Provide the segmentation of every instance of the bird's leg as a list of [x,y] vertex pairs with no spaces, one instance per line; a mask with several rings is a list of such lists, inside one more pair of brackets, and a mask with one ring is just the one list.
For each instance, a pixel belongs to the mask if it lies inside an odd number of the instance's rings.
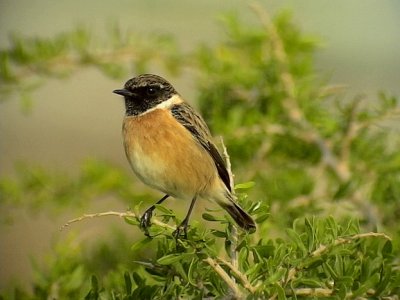
[[156,206],[155,205],[160,204],[166,200],[169,196],[167,193],[166,195],[162,197],[159,201],[156,202],[156,204],[151,206],[152,207],[148,208],[142,216],[140,220],[140,227],[145,231],[145,235],[149,237],[149,233],[147,229],[151,224],[151,222],[152,214]]
[[195,203],[197,199],[197,195],[196,197],[195,195],[191,202],[189,209],[186,216],[182,222],[173,233],[176,239],[177,238],[182,235],[182,231],[183,232],[183,236],[186,240],[187,238],[187,230],[190,216],[194,207]]

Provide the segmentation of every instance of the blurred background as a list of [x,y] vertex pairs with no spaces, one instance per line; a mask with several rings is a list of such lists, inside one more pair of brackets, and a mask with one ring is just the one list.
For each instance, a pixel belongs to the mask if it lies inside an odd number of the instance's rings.
[[[66,80],[49,79],[40,89],[33,91],[31,112],[25,114],[17,97],[0,102],[0,176],[13,176],[17,162],[27,162],[76,175],[81,162],[89,158],[102,159],[124,169],[129,169],[123,150],[120,131],[123,114],[123,104],[120,98],[110,92],[122,86],[124,81],[111,80],[92,68],[82,69]],[[294,18],[304,31],[321,38],[322,46],[316,57],[316,68],[331,83],[344,84],[349,98],[359,94],[372,98],[381,90],[396,95],[400,95],[400,40],[399,36],[400,20],[400,2],[393,0],[376,1],[370,0],[314,1],[262,1],[263,6],[272,14],[282,8],[291,8]],[[74,29],[77,25],[86,27],[101,37],[109,24],[116,23],[123,29],[129,29],[144,36],[162,33],[174,35],[183,49],[192,49],[199,44],[212,45],[224,36],[219,20],[225,12],[237,12],[245,22],[258,22],[245,1],[159,1],[99,1],[1,0],[0,21],[0,46],[4,49],[10,46],[9,35],[15,33],[28,37],[52,37],[56,34]],[[49,251],[52,240],[65,237],[67,233],[59,231],[59,227],[67,220],[76,215],[71,212],[55,216],[39,212],[33,215],[22,209],[16,209],[13,213],[13,220],[0,226],[0,289],[15,280],[28,282],[31,275],[30,258],[41,256]],[[120,220],[98,220],[76,225],[83,235],[102,234],[102,226],[125,226]],[[170,79],[175,87],[189,102],[195,97],[194,85],[190,80]],[[106,198],[90,205],[88,211],[117,210],[123,211],[127,208],[122,204]],[[132,184],[144,188],[132,174]]]

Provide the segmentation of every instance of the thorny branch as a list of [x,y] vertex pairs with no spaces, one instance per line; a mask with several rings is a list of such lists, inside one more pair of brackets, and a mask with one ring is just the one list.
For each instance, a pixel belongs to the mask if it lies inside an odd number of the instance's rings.
[[289,64],[283,43],[274,25],[265,9],[258,4],[254,3],[250,6],[258,16],[261,22],[269,34],[271,39],[272,49],[271,49],[276,59],[280,64],[282,70],[280,76],[286,96],[283,102],[283,105],[286,110],[291,121],[296,124],[299,128],[298,132],[307,133],[308,139],[314,142],[319,148],[322,154],[324,163],[332,169],[342,182],[346,182],[350,176],[350,169],[346,161],[338,161],[338,159],[332,150],[331,146],[307,120],[299,106],[296,100],[296,87],[294,79],[289,70]]

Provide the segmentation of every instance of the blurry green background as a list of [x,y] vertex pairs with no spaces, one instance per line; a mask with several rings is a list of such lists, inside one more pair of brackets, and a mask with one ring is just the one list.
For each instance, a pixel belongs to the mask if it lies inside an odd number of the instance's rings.
[[[122,86],[123,82],[113,82],[92,68],[82,70],[67,80],[51,80],[33,94],[33,111],[27,115],[21,114],[21,105],[17,99],[0,103],[0,176],[12,174],[17,161],[26,161],[54,169],[60,169],[73,175],[82,161],[90,157],[103,159],[128,170],[128,165],[123,152],[120,132],[123,113],[123,102],[110,91]],[[374,95],[381,89],[395,95],[400,95],[400,1],[375,1],[371,0],[341,1],[316,0],[312,1],[264,1],[263,4],[271,14],[282,7],[288,7],[293,10],[296,22],[306,31],[322,38],[323,46],[317,57],[317,68],[330,82],[347,85],[349,97],[358,94]],[[224,35],[218,20],[222,13],[236,11],[245,21],[252,22],[255,18],[245,1],[103,1],[45,1],[0,0],[0,44],[2,48],[8,47],[8,34],[17,33],[26,36],[51,37],[57,33],[74,29],[78,25],[83,25],[100,36],[110,23],[116,22],[122,28],[149,35],[162,32],[174,35],[183,47],[190,49],[199,43],[212,44]],[[32,216],[27,211],[14,211],[15,218],[12,224],[0,227],[0,290],[14,278],[26,280],[30,277],[30,257],[39,256],[47,251],[53,237],[62,238],[67,233],[58,231],[59,227],[74,214],[56,217],[41,213]],[[80,230],[82,236],[101,234],[101,226],[125,226],[120,220],[106,220],[78,224],[73,228]],[[195,92],[191,81],[171,79],[175,86],[190,102]],[[90,211],[113,210],[126,210],[119,204],[110,199],[100,199]],[[132,174],[132,181],[137,181]]]

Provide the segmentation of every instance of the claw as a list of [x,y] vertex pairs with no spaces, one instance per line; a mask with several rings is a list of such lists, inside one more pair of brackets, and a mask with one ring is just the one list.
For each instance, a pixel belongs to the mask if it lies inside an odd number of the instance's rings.
[[144,214],[142,216],[140,220],[140,226],[142,230],[144,230],[146,236],[150,236],[148,231],[148,227],[152,226],[151,225],[151,221],[153,210],[151,207],[150,209],[146,210]]
[[177,240],[181,235],[182,237],[182,230],[183,232],[183,238],[186,239],[187,239],[187,232],[189,220],[191,213],[195,204],[197,198],[196,195],[195,195],[191,202],[188,212],[185,218],[182,222],[173,233],[173,235]]
[[187,239],[188,222],[185,219],[176,229],[173,233],[173,236],[177,239],[181,237],[184,237],[182,238]]

